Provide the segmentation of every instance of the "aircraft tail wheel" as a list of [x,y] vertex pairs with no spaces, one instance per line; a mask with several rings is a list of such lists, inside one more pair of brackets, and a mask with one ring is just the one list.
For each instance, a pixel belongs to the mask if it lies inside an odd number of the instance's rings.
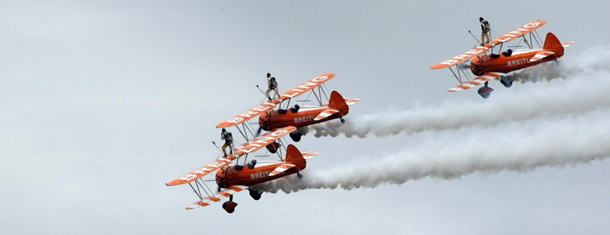
[[297,131],[290,133],[290,135],[291,139],[295,142],[299,142],[301,140],[302,134]]
[[507,88],[509,88],[513,85],[513,81],[505,81],[505,79],[500,79],[500,82]]
[[483,98],[487,99],[490,95],[491,93],[494,89],[490,87],[482,87],[478,89],[478,94]]
[[345,123],[345,119],[341,118],[340,119],[341,123]]
[[228,213],[233,213],[238,204],[232,201],[227,201],[222,204],[222,208]]

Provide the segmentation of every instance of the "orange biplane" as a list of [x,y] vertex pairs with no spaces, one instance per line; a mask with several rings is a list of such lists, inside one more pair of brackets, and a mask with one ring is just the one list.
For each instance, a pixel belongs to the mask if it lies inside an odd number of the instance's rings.
[[[548,33],[544,42],[544,47],[537,49],[533,48],[533,39],[540,48],[541,37],[534,31],[547,23],[546,21],[538,20],[526,24],[495,39],[489,44],[478,46],[471,50],[435,65],[430,68],[435,69],[449,68],[455,77],[461,84],[448,90],[450,92],[455,92],[461,90],[466,90],[479,85],[486,84],[477,91],[484,98],[488,98],[493,90],[491,87],[488,87],[488,81],[494,79],[499,80],[507,88],[512,86],[513,81],[502,78],[507,74],[542,63],[558,59],[563,56],[565,47],[571,46],[574,42],[561,43],[554,34]],[[518,38],[522,39],[530,49],[516,49],[514,52],[510,49],[500,54],[494,54],[493,51],[496,46],[500,46],[498,52],[502,51],[503,44]],[[456,66],[456,72],[451,67],[468,61],[471,60],[469,67],[472,73],[477,76],[473,80],[462,66]]]
[[[281,142],[281,138],[296,130],[296,127],[283,127],[275,130],[257,138],[252,140],[238,148],[234,154],[218,159],[211,163],[166,184],[168,186],[174,186],[188,184],[197,195],[200,200],[185,208],[188,210],[201,207],[205,207],[213,203],[228,199],[222,205],[223,209],[229,213],[233,213],[237,204],[233,200],[233,194],[248,189],[250,195],[254,200],[259,200],[263,192],[252,188],[252,186],[279,178],[288,176],[296,173],[299,178],[302,177],[299,172],[306,168],[306,161],[317,155],[317,153],[301,152],[294,146],[290,145],[285,149],[278,149],[277,153],[280,159],[280,162],[269,164],[252,162],[242,165],[237,164],[229,166],[233,161],[245,156],[244,164],[247,160],[247,155],[263,148],[277,141]],[[207,186],[206,181],[215,181],[218,187],[216,193]],[[203,177],[216,171],[215,180],[204,180]],[[282,158],[281,150],[285,150],[285,159]]]
[[[246,126],[246,122],[255,117],[260,116],[258,121],[259,127],[257,134],[262,130],[272,131],[278,128],[292,126],[298,128],[298,130],[290,134],[291,139],[296,142],[300,141],[302,135],[307,132],[305,128],[310,125],[339,118],[344,123],[343,117],[349,113],[349,106],[359,101],[359,99],[348,99],[343,97],[336,91],[332,91],[329,98],[328,93],[322,85],[336,76],[332,73],[327,73],[315,77],[300,85],[281,94],[280,99],[263,103],[247,111],[221,123],[216,126],[218,128],[224,128],[236,126],[242,135],[248,140],[247,129],[254,137],[254,133]],[[300,106],[296,104],[290,108],[290,100],[311,91],[319,103],[315,106]],[[274,109],[277,105],[279,109]],[[242,128],[238,127],[241,123]]]

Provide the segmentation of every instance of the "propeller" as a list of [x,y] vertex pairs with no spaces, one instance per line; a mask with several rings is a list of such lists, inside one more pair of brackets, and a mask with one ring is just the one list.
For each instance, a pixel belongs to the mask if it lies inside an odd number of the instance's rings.
[[262,127],[264,126],[268,127],[272,124],[271,123],[268,119],[269,119],[270,114],[271,113],[267,112],[266,113],[265,119],[266,118],[263,122],[263,125],[259,125],[258,129],[257,129],[255,138],[259,136],[260,136],[260,135],[262,131]]
[[256,134],[255,138],[259,136],[260,136],[262,129],[263,128],[259,126],[256,132]]

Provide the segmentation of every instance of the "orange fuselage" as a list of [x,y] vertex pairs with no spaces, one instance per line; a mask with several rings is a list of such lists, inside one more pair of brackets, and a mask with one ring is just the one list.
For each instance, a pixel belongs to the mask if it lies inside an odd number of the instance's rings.
[[267,114],[263,114],[259,117],[259,121],[260,127],[264,130],[268,131],[272,130],[276,128],[280,128],[288,126],[294,126],[298,128],[342,117],[342,113],[336,113],[325,118],[316,121],[315,118],[317,116],[323,111],[329,107],[323,106],[318,108],[304,108],[295,113],[289,110],[284,114],[280,114],[279,110],[272,110]]
[[472,73],[478,76],[491,72],[496,72],[507,73],[521,69],[533,66],[560,58],[562,56],[551,55],[540,60],[534,62],[530,62],[530,60],[535,54],[541,50],[532,50],[534,51],[520,52],[514,52],[511,56],[507,57],[501,54],[499,58],[492,58],[487,55],[482,55],[473,59],[470,66]]
[[217,172],[216,177],[216,181],[217,185],[223,188],[227,188],[234,185],[238,185],[251,186],[293,174],[298,172],[296,168],[292,168],[273,176],[268,175],[277,167],[283,163],[274,164],[258,167],[251,169],[245,166],[244,166],[242,170],[237,170],[235,166],[226,166],[222,168]]

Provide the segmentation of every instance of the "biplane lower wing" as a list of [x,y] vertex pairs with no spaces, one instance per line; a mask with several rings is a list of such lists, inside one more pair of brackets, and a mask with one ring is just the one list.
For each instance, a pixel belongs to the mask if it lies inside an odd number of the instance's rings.
[[465,82],[455,87],[448,89],[448,92],[454,92],[462,90],[467,90],[473,87],[475,87],[494,79],[498,79],[502,76],[506,74],[504,73],[495,72],[491,72],[489,73],[485,73],[484,75],[477,77],[471,81]]
[[188,210],[197,209],[195,208],[205,207],[213,203],[221,201],[225,199],[227,199],[232,195],[236,193],[240,192],[248,188],[247,186],[239,185],[234,185],[219,192],[213,195],[214,196],[207,197],[200,201],[196,202],[191,205],[186,207],[185,209]]

